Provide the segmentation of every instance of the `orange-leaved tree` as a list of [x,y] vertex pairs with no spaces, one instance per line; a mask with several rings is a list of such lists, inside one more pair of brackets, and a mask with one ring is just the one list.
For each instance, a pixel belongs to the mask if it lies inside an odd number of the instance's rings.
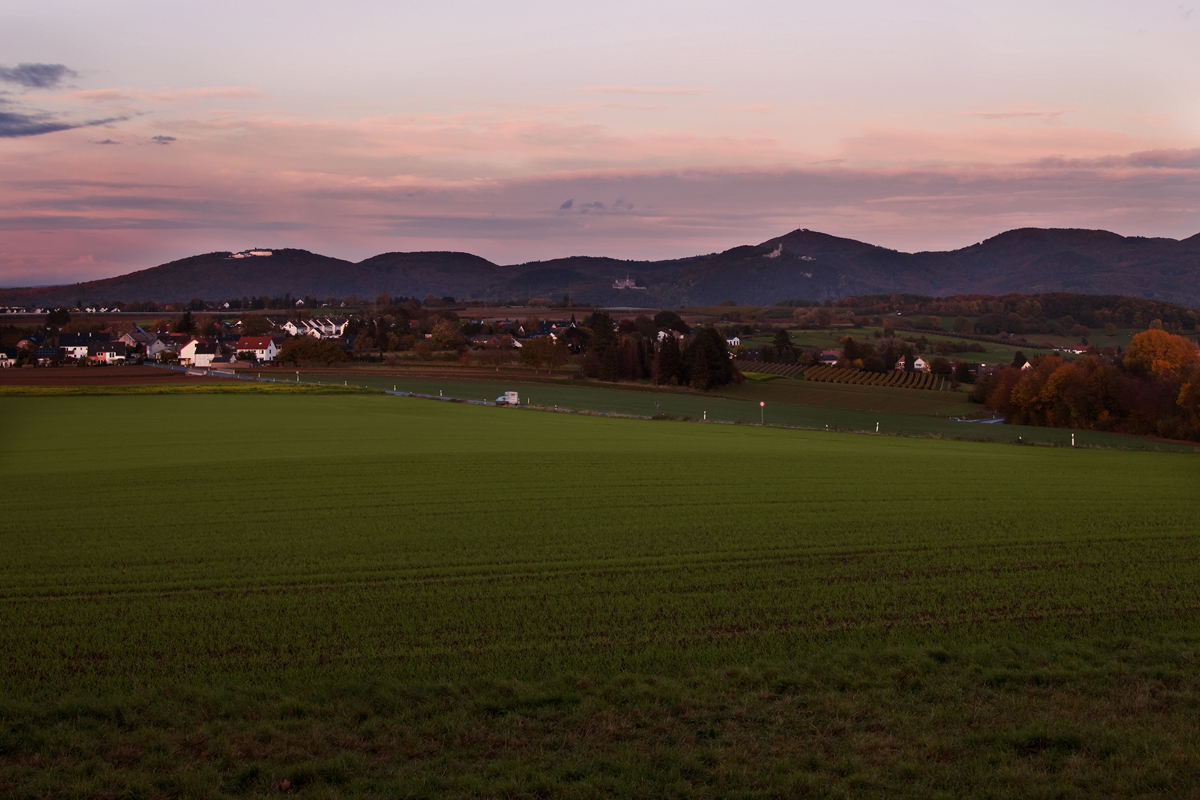
[[1133,337],[1125,355],[1124,362],[1125,366],[1133,371],[1152,376],[1160,376],[1168,373],[1177,374],[1198,361],[1196,346],[1189,339],[1160,330],[1152,329],[1138,334]]

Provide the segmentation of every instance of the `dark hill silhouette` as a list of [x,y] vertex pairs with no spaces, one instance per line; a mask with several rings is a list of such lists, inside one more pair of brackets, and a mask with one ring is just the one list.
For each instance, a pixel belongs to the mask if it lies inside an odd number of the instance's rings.
[[[516,268],[499,266],[481,257],[466,253],[438,251],[404,253],[394,252],[372,257],[358,263],[357,267],[374,277],[373,297],[384,291],[394,296],[415,296],[423,299],[428,293],[437,296],[468,297],[482,286],[516,275]],[[350,293],[343,291],[334,295],[341,296]],[[369,296],[355,291],[360,296]]]
[[[837,299],[851,295],[894,294],[949,295],[1062,292],[1139,296],[1194,307],[1200,305],[1200,233],[1185,240],[1121,236],[1107,231],[1025,228],[1007,232],[955,251],[906,253],[801,228],[757,245],[744,245],[716,254],[661,261],[637,261],[581,256],[503,266],[464,252],[385,253],[356,263],[293,249],[276,250],[268,257],[231,258],[226,252],[195,256],[119,277],[66,286],[0,290],[0,305],[34,305],[189,300],[194,297],[216,300],[253,296],[374,297],[381,293],[422,298],[428,294],[499,301],[570,294],[576,301],[620,305],[707,305],[729,300],[762,305],[788,298]],[[639,281],[647,290],[617,290],[612,282],[628,277]]]
[[907,253],[800,229],[753,247],[740,247],[721,253],[673,276],[673,290],[687,302],[698,303],[731,299],[751,303],[769,303],[784,297],[820,300],[880,293],[907,293],[936,296],[978,293],[991,294],[1057,292],[1138,296],[1192,306],[1200,305],[1200,234],[1181,241],[1162,238],[1124,237],[1109,232],[1071,229],[1017,229],[956,251]]

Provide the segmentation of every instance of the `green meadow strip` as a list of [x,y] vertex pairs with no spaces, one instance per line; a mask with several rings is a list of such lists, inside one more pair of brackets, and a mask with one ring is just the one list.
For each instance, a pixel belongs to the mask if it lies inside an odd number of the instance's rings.
[[220,382],[216,383],[164,385],[153,384],[82,386],[0,386],[0,397],[71,397],[104,396],[250,394],[344,395],[349,394],[378,394],[379,390],[366,387],[283,383],[241,382]]

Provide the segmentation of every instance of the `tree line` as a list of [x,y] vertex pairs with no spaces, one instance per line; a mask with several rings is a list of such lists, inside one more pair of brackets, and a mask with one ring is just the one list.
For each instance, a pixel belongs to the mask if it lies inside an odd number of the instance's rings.
[[1200,442],[1200,356],[1193,341],[1157,328],[1135,335],[1123,354],[1107,355],[1096,352],[1070,361],[1055,355],[1039,356],[1025,370],[1015,365],[980,379],[970,397],[1003,415],[1008,423],[1121,432]]

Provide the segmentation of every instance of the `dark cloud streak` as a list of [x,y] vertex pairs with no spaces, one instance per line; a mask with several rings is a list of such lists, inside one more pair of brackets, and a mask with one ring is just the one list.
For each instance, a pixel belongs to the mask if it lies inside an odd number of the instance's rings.
[[14,67],[0,67],[0,81],[17,84],[27,88],[47,89],[57,87],[68,77],[78,77],[78,73],[61,64],[21,63]]
[[0,111],[0,138],[16,138],[41,135],[67,130],[98,126],[128,120],[126,116],[79,122],[72,122],[60,120],[54,115],[39,112],[27,113],[8,111]]

